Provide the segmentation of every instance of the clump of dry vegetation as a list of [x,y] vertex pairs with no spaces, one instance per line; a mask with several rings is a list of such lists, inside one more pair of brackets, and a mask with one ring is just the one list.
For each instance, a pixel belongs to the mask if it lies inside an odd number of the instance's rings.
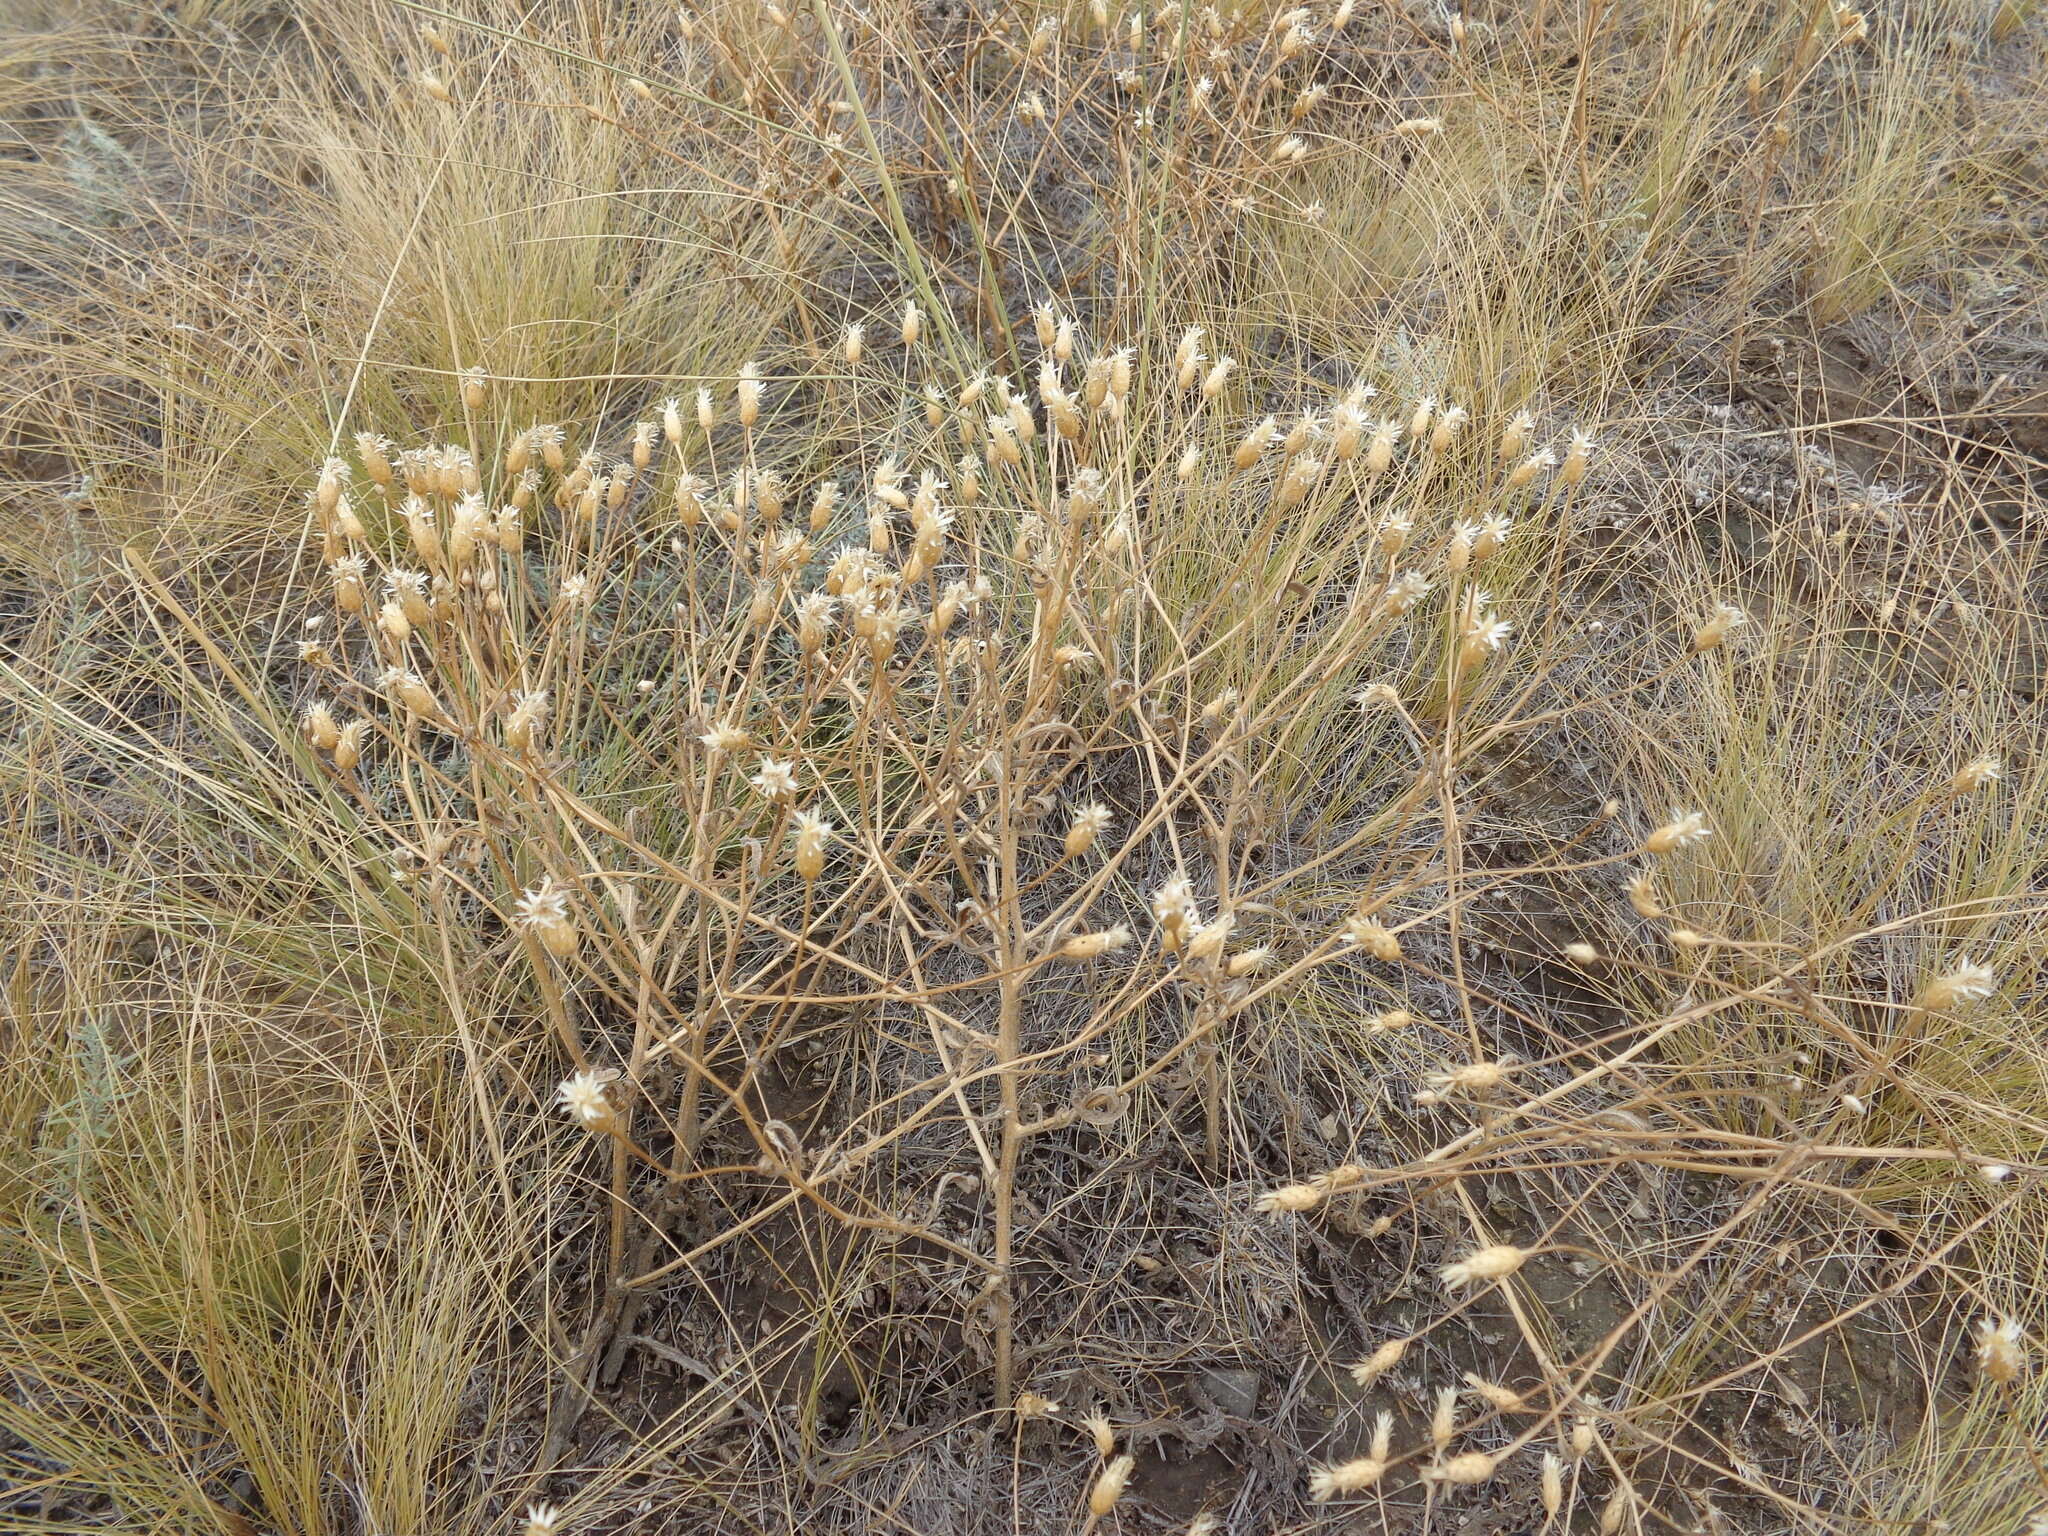
[[1825,3],[1021,7],[194,0],[26,7],[0,30],[7,396],[0,404],[0,771],[7,811],[0,1453],[9,1528],[55,1532],[1200,1531],[2021,1532],[2046,1522],[2044,897],[2040,496],[2048,459],[2044,33],[2018,0],[1864,13]]

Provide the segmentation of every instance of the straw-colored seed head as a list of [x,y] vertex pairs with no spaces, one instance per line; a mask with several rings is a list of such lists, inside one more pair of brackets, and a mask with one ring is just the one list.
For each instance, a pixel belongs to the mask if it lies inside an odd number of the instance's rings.
[[1023,456],[1017,433],[1011,420],[1006,417],[990,416],[986,418],[987,442],[987,456],[991,462],[1016,467],[1022,464]]
[[1932,979],[1924,985],[1915,999],[1915,1007],[1924,1011],[1945,1012],[1988,999],[1997,989],[1996,973],[1989,966],[1964,957],[1955,968]]
[[1444,1073],[1432,1074],[1428,1080],[1433,1087],[1444,1093],[1460,1093],[1479,1096],[1489,1093],[1507,1078],[1512,1070],[1511,1065],[1498,1061],[1478,1061],[1461,1066]]
[[1115,1454],[1116,1442],[1114,1430],[1107,1418],[1099,1413],[1084,1419],[1082,1427],[1088,1430],[1097,1453],[1106,1460]]
[[1122,1497],[1135,1466],[1134,1456],[1123,1454],[1108,1462],[1099,1473],[1091,1489],[1088,1502],[1090,1513],[1098,1518],[1108,1515]]
[[454,99],[453,93],[444,81],[432,71],[421,71],[417,78],[420,88],[431,98],[440,104],[451,104]]
[[1348,462],[1356,457],[1363,444],[1363,437],[1367,421],[1361,409],[1348,401],[1337,404],[1332,413],[1331,457],[1338,462]]
[[2018,1380],[2027,1370],[2027,1350],[2024,1336],[2017,1321],[2010,1318],[1999,1319],[1986,1318],[1977,1323],[1975,1358],[1981,1372],[1987,1380],[2003,1385]]
[[463,403],[468,410],[481,410],[487,402],[488,375],[480,365],[466,371],[462,378],[461,390]]
[[764,386],[758,362],[751,360],[742,367],[737,383],[738,415],[743,428],[752,428],[759,420]]
[[546,719],[549,707],[549,694],[544,690],[513,693],[511,697],[511,707],[506,716],[504,732],[507,747],[514,752],[524,753],[533,749],[537,741],[539,728]]
[[1228,975],[1234,978],[1241,978],[1257,974],[1265,970],[1271,961],[1273,952],[1269,946],[1257,946],[1238,953],[1230,957],[1225,968]]
[[1665,854],[1705,840],[1713,835],[1702,812],[1683,812],[1674,810],[1669,821],[1652,832],[1643,844],[1643,852],[1655,855]]
[[822,873],[826,846],[832,830],[832,823],[822,816],[812,812],[797,813],[794,824],[794,864],[799,877],[807,883],[816,881]]
[[1446,566],[1454,573],[1463,573],[1472,564],[1472,545],[1477,526],[1469,521],[1455,525],[1446,553]]
[[390,454],[391,445],[386,439],[370,431],[356,434],[354,441],[358,456],[362,462],[366,473],[374,483],[381,487],[389,486],[395,477]]
[[743,727],[728,722],[716,724],[699,736],[699,742],[708,750],[719,753],[733,753],[746,750],[752,743],[751,735]]
[[335,560],[329,567],[336,603],[344,612],[361,613],[366,603],[365,563],[361,556],[344,556]]
[[1741,609],[1730,604],[1723,603],[1717,605],[1707,619],[1696,629],[1691,642],[1691,649],[1697,653],[1714,649],[1722,645],[1730,632],[1747,624],[1747,616]]
[[1385,1473],[1387,1464],[1382,1457],[1366,1456],[1313,1470],[1309,1480],[1309,1491],[1312,1502],[1322,1503],[1369,1490],[1377,1484]]
[[1286,1185],[1260,1194],[1254,1202],[1254,1209],[1261,1214],[1299,1213],[1316,1209],[1324,1200],[1328,1191],[1320,1185],[1312,1182]]
[[1987,756],[1974,759],[1964,765],[1949,782],[1948,791],[1952,796],[1968,795],[1997,782],[2002,778],[2002,767],[1999,758]]
[[1459,1393],[1455,1387],[1442,1387],[1437,1390],[1429,1427],[1432,1444],[1440,1451],[1457,1433],[1457,1408]]
[[1090,851],[1101,834],[1111,824],[1112,814],[1106,806],[1096,803],[1084,807],[1075,813],[1063,839],[1063,852],[1067,858],[1078,858]]
[[1402,949],[1397,935],[1378,922],[1367,918],[1355,918],[1346,923],[1344,936],[1348,942],[1379,960],[1390,963],[1398,961],[1402,958]]
[[1383,473],[1390,467],[1400,428],[1399,422],[1383,419],[1376,425],[1365,455],[1364,466],[1369,475],[1377,476]]
[[913,301],[906,304],[899,330],[901,342],[906,347],[915,346],[920,339],[922,331],[923,315],[918,305]]
[[765,799],[775,803],[786,803],[794,798],[798,790],[798,785],[794,763],[763,757],[758,771],[749,781]]
[[1535,421],[1527,411],[1521,411],[1511,418],[1502,431],[1497,450],[1497,458],[1505,464],[1520,460],[1528,451],[1535,427]]
[[1291,460],[1283,473],[1276,497],[1276,504],[1283,509],[1291,509],[1300,505],[1314,488],[1320,477],[1324,466],[1319,459],[1304,455]]
[[1451,447],[1463,425],[1469,418],[1469,412],[1461,406],[1454,405],[1445,409],[1437,419],[1430,432],[1429,449],[1433,454],[1442,454]]
[[317,701],[308,706],[302,718],[302,730],[308,742],[317,750],[331,753],[340,739],[340,731],[328,706],[323,702]]
[[575,952],[579,938],[578,929],[569,907],[567,892],[549,877],[544,877],[540,885],[522,893],[514,905],[514,924],[534,936],[552,956],[563,960]]
[[1438,135],[1443,132],[1443,124],[1440,117],[1426,116],[1405,119],[1395,124],[1392,131],[1397,136],[1411,138],[1422,138]]
[[1631,906],[1638,916],[1647,920],[1659,920],[1667,915],[1657,897],[1652,872],[1643,869],[1633,876],[1624,886],[1624,891]]
[[1188,959],[1212,963],[1220,957],[1235,923],[1234,915],[1222,912],[1214,920],[1196,926],[1186,943]]
[[1633,1495],[1626,1483],[1616,1486],[1603,1505],[1596,1526],[1599,1536],[1612,1536],[1619,1531],[1633,1503]]
[[561,1512],[557,1507],[543,1503],[536,1503],[527,1508],[521,1536],[561,1536]]
[[1013,1411],[1020,1420],[1029,1420],[1047,1417],[1060,1412],[1062,1405],[1055,1400],[1028,1390],[1019,1393],[1013,1402]]
[[1091,960],[1125,947],[1133,937],[1127,926],[1119,924],[1108,929],[1070,936],[1060,945],[1059,954],[1064,958],[1078,960]]
[[1471,669],[1501,649],[1512,629],[1509,623],[1476,610],[1467,617],[1462,633],[1458,660],[1461,669]]
[[1574,1458],[1583,1458],[1589,1455],[1599,1443],[1598,1429],[1591,1420],[1583,1417],[1575,1420],[1568,1438],[1568,1444]]
[[1232,460],[1239,470],[1248,469],[1259,460],[1273,440],[1277,431],[1276,418],[1269,414],[1248,432],[1235,449]]
[[1510,1245],[1496,1244],[1480,1248],[1442,1269],[1439,1276],[1445,1285],[1456,1288],[1498,1280],[1514,1274],[1529,1257],[1528,1251]]
[[360,761],[363,749],[371,727],[367,719],[357,719],[341,727],[332,754],[336,769],[342,772],[348,772],[354,769]]
[[1523,1395],[1497,1383],[1485,1379],[1472,1372],[1468,1371],[1463,1374],[1463,1380],[1472,1392],[1494,1409],[1503,1412],[1519,1412],[1526,1406]]
[[389,667],[382,675],[382,686],[409,712],[430,719],[439,719],[441,712],[438,702],[419,674],[396,667]]
[[616,1111],[606,1095],[608,1083],[605,1074],[587,1071],[578,1073],[560,1084],[557,1095],[560,1105],[569,1117],[584,1128],[593,1132],[610,1131],[616,1125]]
[[1155,892],[1152,903],[1153,916],[1161,930],[1163,946],[1169,952],[1178,952],[1198,920],[1188,880],[1183,876],[1174,876]]
[[1527,457],[1512,470],[1507,479],[1507,485],[1510,490],[1519,490],[1529,485],[1541,474],[1557,465],[1556,456],[1547,450],[1540,450]]
[[1457,1485],[1473,1485],[1485,1482],[1493,1476],[1496,1469],[1495,1457],[1482,1452],[1469,1452],[1442,1461],[1424,1469],[1421,1475],[1427,1480]]
[[1595,447],[1593,439],[1582,431],[1573,431],[1558,477],[1567,486],[1576,486],[1584,480],[1589,471]]
[[1561,1509],[1563,1501],[1563,1464],[1554,1452],[1546,1452],[1542,1464],[1540,1487],[1540,1494],[1542,1505],[1548,1518],[1555,1521]]
[[1384,1342],[1368,1357],[1350,1368],[1353,1380],[1360,1388],[1369,1386],[1380,1376],[1400,1363],[1407,1349],[1409,1340],[1405,1338],[1395,1338]]
[[1391,615],[1400,616],[1412,610],[1429,591],[1430,580],[1420,572],[1409,571],[1390,584],[1384,599],[1385,606]]

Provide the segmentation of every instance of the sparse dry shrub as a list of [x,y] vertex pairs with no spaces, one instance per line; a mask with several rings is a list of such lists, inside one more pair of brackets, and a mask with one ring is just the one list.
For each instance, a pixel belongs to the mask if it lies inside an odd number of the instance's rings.
[[[2038,1416],[2041,774],[2028,745],[2037,573],[2020,485],[2021,417],[1987,435],[2027,357],[1952,411],[1943,371],[1972,367],[1981,284],[1889,397],[1840,409],[1832,375],[1976,231],[2019,251],[2031,138],[2020,91],[1976,93],[2026,8],[1887,16],[1827,6],[1206,9],[545,6],[516,18],[483,0],[440,8],[185,5],[143,46],[86,49],[101,95],[51,87],[54,65],[104,17],[0,56],[0,84],[36,164],[11,203],[9,451],[18,456],[4,623],[12,954],[3,1064],[7,1456],[81,1522],[377,1531],[906,1524],[932,1530],[1300,1521],[1540,1507],[1555,1529],[2008,1527],[2042,1497],[2026,1438]],[[1821,418],[1873,419],[1901,457],[1848,474],[1805,442]],[[1793,383],[1786,422],[1721,403],[1722,384],[1761,348]],[[57,127],[77,95],[119,134]]]

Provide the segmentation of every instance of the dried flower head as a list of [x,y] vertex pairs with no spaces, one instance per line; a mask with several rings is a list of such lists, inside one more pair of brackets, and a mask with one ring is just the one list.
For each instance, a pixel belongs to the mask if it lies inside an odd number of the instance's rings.
[[340,731],[328,706],[323,702],[316,701],[307,707],[302,717],[302,731],[309,743],[318,750],[331,753],[340,739]]
[[512,706],[506,715],[505,738],[508,748],[516,752],[526,752],[535,745],[540,724],[546,719],[549,707],[549,695],[544,689],[526,692],[515,692],[511,697]]
[[1451,1094],[1460,1093],[1478,1096],[1488,1093],[1499,1085],[1513,1069],[1510,1064],[1499,1061],[1477,1061],[1440,1073],[1430,1075],[1428,1082],[1441,1093]]
[[700,744],[713,752],[730,753],[743,751],[751,745],[752,739],[748,731],[732,723],[727,722],[714,725],[699,737]]
[[1749,622],[1746,613],[1738,607],[1725,603],[1716,605],[1709,617],[1696,629],[1692,639],[1692,650],[1697,653],[1713,649],[1722,645],[1729,633]]
[[366,719],[356,719],[341,727],[332,755],[337,770],[345,773],[351,771],[359,762],[371,728],[371,722]]
[[1029,1420],[1047,1417],[1060,1412],[1062,1405],[1057,1401],[1028,1390],[1019,1393],[1013,1403],[1013,1411],[1019,1419]]
[[577,927],[569,906],[568,893],[549,876],[543,878],[539,885],[522,893],[514,905],[514,925],[536,937],[547,950],[558,959],[566,958],[575,951],[578,941]]
[[1309,1478],[1309,1491],[1312,1502],[1323,1503],[1371,1489],[1380,1481],[1388,1466],[1383,1458],[1366,1456],[1315,1469]]
[[559,1084],[557,1098],[565,1113],[586,1129],[595,1132],[609,1131],[616,1125],[616,1110],[607,1097],[610,1074],[584,1070]]
[[1130,942],[1132,936],[1128,926],[1119,924],[1107,929],[1072,935],[1061,944],[1058,953],[1063,959],[1090,960],[1123,948]]
[[1478,1249],[1440,1270],[1440,1278],[1446,1286],[1457,1288],[1494,1281],[1514,1274],[1529,1257],[1528,1251],[1511,1245],[1495,1244]]
[[1566,486],[1576,486],[1582,482],[1589,471],[1595,448],[1594,440],[1582,431],[1574,431],[1571,435],[1560,471],[1560,478]]
[[1468,1452],[1423,1468],[1421,1475],[1425,1480],[1458,1485],[1472,1485],[1484,1482],[1493,1477],[1496,1467],[1495,1457],[1482,1452]]
[[1945,1012],[1988,999],[1997,989],[1996,975],[1990,966],[1963,957],[1954,968],[1932,979],[1923,986],[1914,1001],[1914,1006],[1922,1011]]
[[1116,1457],[1103,1467],[1090,1491],[1088,1502],[1090,1513],[1098,1518],[1108,1515],[1122,1497],[1135,1466],[1134,1457],[1127,1453]]
[[774,803],[786,803],[795,797],[798,787],[794,763],[765,757],[750,782],[763,797]]
[[761,409],[764,386],[759,363],[751,360],[743,365],[737,381],[738,414],[742,427],[751,428],[757,423]]
[[1668,822],[1654,830],[1644,842],[1642,851],[1655,855],[1660,855],[1704,841],[1712,835],[1703,812],[1683,812],[1674,809]]
[[555,1506],[543,1503],[535,1503],[527,1508],[521,1536],[557,1536],[561,1528],[561,1511]]
[[1328,1191],[1316,1182],[1285,1185],[1259,1195],[1254,1202],[1254,1208],[1259,1214],[1272,1215],[1287,1213],[1299,1213],[1313,1210],[1321,1205]]
[[1400,1363],[1407,1349],[1409,1340],[1405,1338],[1395,1338],[1383,1343],[1368,1357],[1350,1368],[1353,1381],[1362,1388],[1369,1386],[1380,1376]]
[[1445,1386],[1438,1389],[1435,1395],[1429,1430],[1432,1443],[1439,1451],[1453,1439],[1458,1428],[1457,1410],[1459,1394],[1455,1387]]
[[1481,1377],[1474,1372],[1466,1371],[1462,1378],[1470,1391],[1494,1409],[1503,1412],[1521,1412],[1525,1406],[1524,1395]]
[[2012,1318],[1994,1319],[1986,1317],[1976,1325],[1975,1359],[1983,1377],[1997,1384],[2008,1384],[2020,1378],[2027,1369],[2027,1347],[2019,1324]]
[[1953,796],[1967,795],[2000,781],[2003,772],[1999,758],[1986,756],[1974,759],[1964,765],[1951,780],[1947,792]]
[[794,864],[799,877],[808,883],[817,880],[822,872],[826,845],[833,829],[832,823],[821,815],[811,812],[799,812],[794,819]]
[[1164,947],[1170,952],[1178,951],[1199,922],[1189,883],[1185,876],[1176,875],[1161,885],[1154,894],[1152,908],[1154,918],[1161,930]]
[[1397,935],[1375,920],[1359,917],[1348,920],[1343,931],[1344,940],[1379,960],[1391,963],[1402,959],[1402,950]]

